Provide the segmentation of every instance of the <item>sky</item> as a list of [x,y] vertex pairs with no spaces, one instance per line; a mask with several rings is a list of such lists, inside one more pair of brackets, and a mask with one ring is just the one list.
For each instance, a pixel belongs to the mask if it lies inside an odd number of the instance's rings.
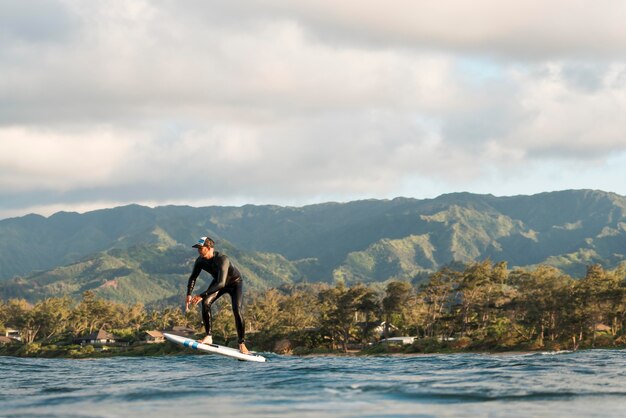
[[571,189],[598,189],[626,196],[626,0],[549,0],[341,0],[236,0],[222,1],[200,0],[0,0],[0,219],[36,213],[48,216],[60,210],[81,212],[133,203],[155,206],[171,204],[196,206],[262,204],[298,206],[322,202],[405,196],[423,199],[457,191],[505,196]]

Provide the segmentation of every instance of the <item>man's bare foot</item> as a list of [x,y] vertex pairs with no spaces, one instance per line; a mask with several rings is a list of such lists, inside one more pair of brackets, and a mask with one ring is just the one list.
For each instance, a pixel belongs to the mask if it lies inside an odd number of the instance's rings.
[[213,344],[212,336],[210,335],[206,335],[202,340],[199,340],[197,341],[203,344],[207,344],[208,345]]
[[245,347],[245,343],[241,343],[240,345],[239,343],[239,349],[241,353],[246,354],[250,354],[246,346]]

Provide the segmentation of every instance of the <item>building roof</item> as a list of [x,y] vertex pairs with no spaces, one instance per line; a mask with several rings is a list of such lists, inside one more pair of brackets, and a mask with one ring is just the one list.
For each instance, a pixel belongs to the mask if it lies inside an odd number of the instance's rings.
[[4,336],[0,336],[0,344],[4,344],[16,342],[14,341],[17,341],[9,337]]
[[147,332],[145,333],[154,338],[164,338],[163,333],[160,331],[156,330],[152,330],[150,331],[145,331]]
[[[379,325],[375,328],[378,329],[383,330],[386,324],[386,321],[379,322],[381,323],[375,322]],[[393,330],[398,330],[398,328],[392,324],[388,324],[388,329]]]
[[102,329],[98,330],[100,331],[78,338],[81,340],[115,340],[118,338],[112,334],[107,332]]

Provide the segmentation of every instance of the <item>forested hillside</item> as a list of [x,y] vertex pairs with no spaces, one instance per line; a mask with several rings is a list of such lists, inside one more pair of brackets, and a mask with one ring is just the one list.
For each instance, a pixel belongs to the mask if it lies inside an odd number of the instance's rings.
[[48,296],[69,294],[76,297],[86,290],[93,290],[104,297],[125,302],[153,302],[179,296],[196,254],[190,246],[201,235],[212,235],[222,249],[244,270],[249,287],[261,289],[299,282],[316,282],[377,283],[396,279],[419,283],[439,268],[487,259],[506,262],[511,268],[551,265],[576,278],[584,276],[588,266],[594,264],[613,269],[623,261],[626,247],[626,197],[601,191],[573,190],[526,196],[498,197],[465,193],[444,195],[434,199],[421,200],[404,198],[321,204],[299,207],[259,206],[197,208],[180,206],[150,208],[134,205],[79,214],[62,212],[48,217],[32,215],[0,221],[0,298],[23,297],[33,300]]

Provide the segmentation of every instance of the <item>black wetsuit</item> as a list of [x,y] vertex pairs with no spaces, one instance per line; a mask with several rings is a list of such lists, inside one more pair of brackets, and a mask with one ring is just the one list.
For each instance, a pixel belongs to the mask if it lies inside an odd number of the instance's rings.
[[208,335],[212,335],[212,326],[211,307],[214,301],[226,293],[230,295],[232,303],[232,307],[237,329],[239,344],[244,343],[245,332],[244,323],[242,316],[242,290],[243,285],[241,275],[237,268],[230,262],[227,256],[215,251],[214,256],[210,259],[198,257],[194,265],[193,270],[189,278],[187,288],[187,296],[191,295],[195,285],[196,280],[202,270],[206,271],[214,278],[207,290],[199,295],[202,297],[202,316],[206,333]]

